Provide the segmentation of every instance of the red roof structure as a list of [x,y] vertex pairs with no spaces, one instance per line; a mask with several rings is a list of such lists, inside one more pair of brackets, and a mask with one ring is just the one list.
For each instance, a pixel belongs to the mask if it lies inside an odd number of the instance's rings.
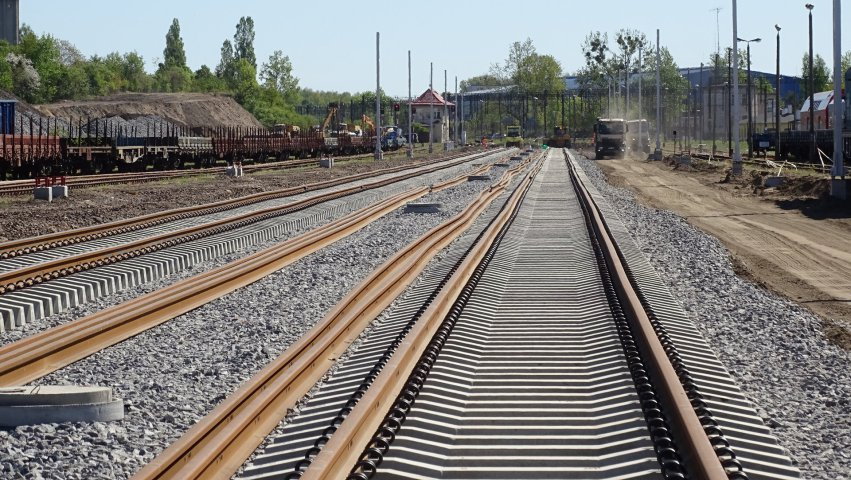
[[455,104],[446,100],[438,93],[432,89],[428,89],[416,99],[411,102],[411,106],[427,106],[432,105],[437,106],[441,106],[445,105],[451,107],[455,106]]

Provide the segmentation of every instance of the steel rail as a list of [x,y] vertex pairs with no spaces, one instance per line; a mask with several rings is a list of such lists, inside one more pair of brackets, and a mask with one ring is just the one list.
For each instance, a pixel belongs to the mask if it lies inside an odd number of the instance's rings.
[[149,227],[176,220],[219,212],[264,201],[335,186],[350,182],[381,175],[419,168],[432,164],[453,160],[465,156],[476,157],[483,154],[459,154],[444,157],[433,162],[415,165],[404,165],[382,169],[294,187],[253,194],[233,199],[163,211],[102,224],[32,237],[8,241],[0,243],[0,259],[8,258],[48,249]]
[[[489,240],[477,245],[438,297],[429,307],[357,405],[301,476],[303,480],[329,480],[347,477],[364,452],[409,378],[443,320],[450,312],[487,250],[486,246],[497,236],[499,230],[489,230],[486,234]],[[678,442],[694,478],[710,480],[724,480],[728,478],[664,350],[620,261],[614,241],[608,233],[605,221],[589,193],[569,164],[574,187],[581,202],[585,202],[592,214],[592,234],[598,238],[617,292],[654,381],[654,385],[664,402],[665,412],[677,434]],[[523,198],[518,197],[516,209]]]
[[148,294],[65,324],[41,332],[0,348],[0,386],[12,386],[33,381],[60,368],[162,323],[253,282],[353,233],[404,204],[430,192],[451,187],[465,181],[469,171],[437,185],[417,187],[354,212],[342,218],[289,240]]
[[[66,184],[77,188],[122,184],[139,183],[185,177],[190,177],[224,172],[228,167],[221,166],[205,168],[168,171],[134,172],[85,175],[72,175],[66,176]],[[318,159],[300,159],[249,165],[242,166],[244,171],[251,171],[279,169],[283,170],[314,165],[318,166]],[[29,194],[35,186],[35,180],[31,179],[0,181],[0,196]],[[373,158],[373,153],[341,156],[335,157],[344,161],[349,161],[364,158]]]
[[479,265],[504,228],[519,209],[523,199],[541,166],[540,162],[515,190],[503,209],[483,233],[479,242],[472,247],[468,255],[407,335],[364,395],[301,476],[302,480],[340,480],[348,475],[380,425],[435,333]]
[[185,228],[177,231],[165,233],[127,243],[107,247],[25,267],[0,273],[0,294],[34,285],[99,266],[111,264],[147,253],[255,223],[270,218],[295,212],[323,202],[391,184],[403,180],[467,162],[473,159],[466,158],[447,165],[441,165],[393,177],[318,195],[284,205],[271,207]]
[[668,357],[639,298],[637,293],[625,270],[618,253],[618,249],[599,208],[587,188],[575,172],[575,165],[568,159],[568,166],[578,198],[588,207],[592,217],[592,229],[600,244],[618,296],[648,369],[655,388],[663,401],[663,409],[674,430],[678,433],[677,439],[688,469],[696,478],[710,480],[726,480],[728,477],[714,450]]
[[313,387],[369,323],[392,303],[419,275],[434,256],[470,227],[476,219],[507,187],[511,179],[524,167],[525,163],[512,168],[462,212],[431,230],[398,253],[367,277],[303,337],[253,377],[133,477],[137,480],[176,478],[180,479],[229,478],[297,402]]

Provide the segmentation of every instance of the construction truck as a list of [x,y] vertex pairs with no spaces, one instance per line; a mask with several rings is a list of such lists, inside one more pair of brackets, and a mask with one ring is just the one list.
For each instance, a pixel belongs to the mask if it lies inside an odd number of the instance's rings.
[[600,160],[607,156],[621,158],[625,157],[628,127],[626,121],[621,118],[610,119],[606,118],[598,118],[593,128],[594,134],[595,158]]
[[629,134],[628,136],[629,140],[628,145],[630,151],[637,152],[650,153],[650,137],[649,124],[646,119],[642,119],[638,120],[631,120],[627,122],[627,126]]
[[521,133],[521,127],[518,125],[506,126],[506,132],[505,141],[506,147],[520,147],[523,142],[523,139]]
[[555,126],[553,135],[547,140],[547,144],[549,147],[560,148],[571,148],[571,139],[570,135],[565,127],[561,126]]

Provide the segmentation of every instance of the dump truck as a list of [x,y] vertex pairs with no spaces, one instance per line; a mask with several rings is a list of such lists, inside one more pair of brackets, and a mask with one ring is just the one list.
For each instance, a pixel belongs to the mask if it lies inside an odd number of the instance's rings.
[[598,118],[593,128],[594,134],[595,157],[598,161],[606,156],[610,156],[619,158],[623,158],[625,154],[628,128],[626,121],[621,118]]

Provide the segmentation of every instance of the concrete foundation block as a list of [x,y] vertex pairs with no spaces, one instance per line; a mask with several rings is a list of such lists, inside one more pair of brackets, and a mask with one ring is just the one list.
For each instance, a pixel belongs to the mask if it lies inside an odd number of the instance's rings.
[[52,191],[52,198],[54,199],[63,198],[67,198],[68,196],[69,189],[67,185],[60,185],[51,187]]
[[48,386],[0,387],[0,426],[9,427],[50,423],[75,422],[99,422],[120,420],[124,418],[124,408],[122,400],[113,398],[111,389],[107,387]]
[[764,179],[764,186],[768,188],[773,188],[777,187],[781,185],[785,182],[785,177],[777,176],[769,176]]
[[230,177],[238,178],[243,176],[243,170],[241,165],[231,165],[226,168],[226,175]]
[[442,211],[443,207],[442,203],[408,203],[405,209],[405,213],[438,213]]
[[53,200],[53,191],[52,187],[35,187],[33,190],[34,198],[37,200],[45,200],[49,202]]
[[319,166],[322,168],[332,168],[334,164],[334,159],[332,158],[323,158],[319,160]]

